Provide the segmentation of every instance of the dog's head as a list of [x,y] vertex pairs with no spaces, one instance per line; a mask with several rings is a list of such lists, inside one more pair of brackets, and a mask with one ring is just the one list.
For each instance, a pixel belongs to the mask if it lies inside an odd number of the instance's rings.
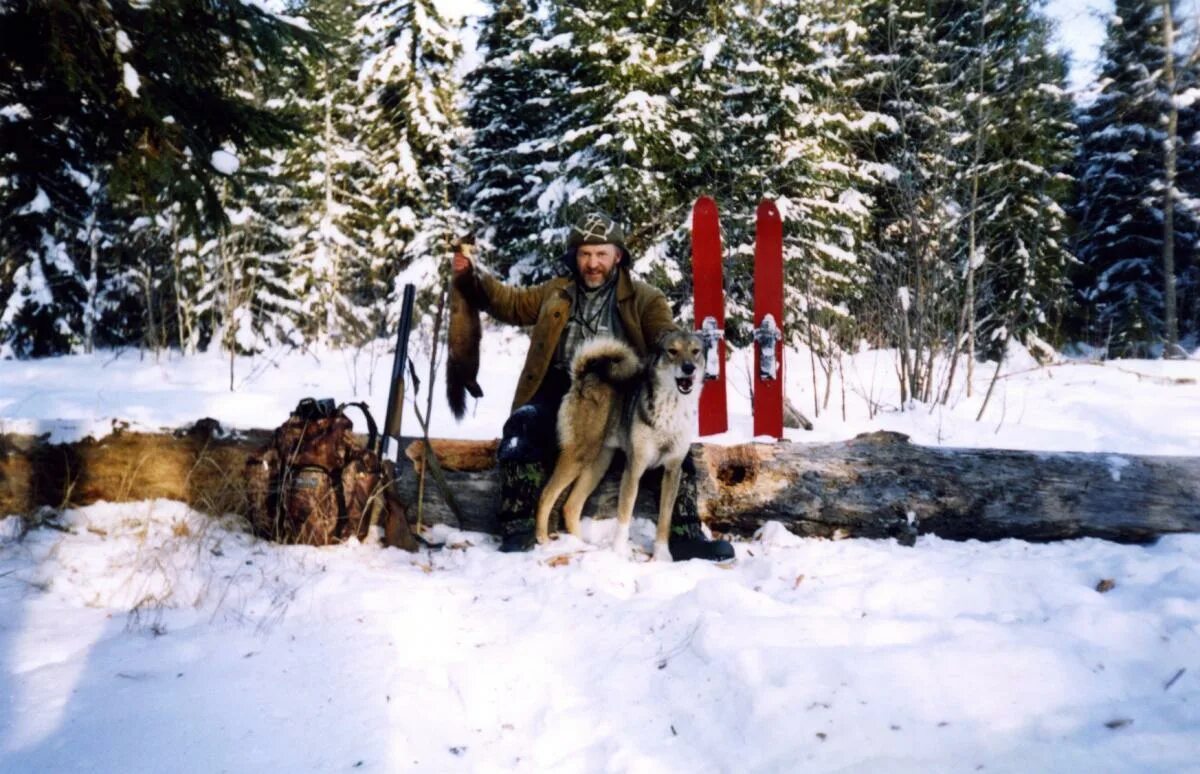
[[672,379],[678,391],[686,396],[699,387],[699,383],[703,378],[705,362],[703,343],[699,336],[683,331],[673,331],[665,334],[660,338],[657,345],[656,366],[660,373]]

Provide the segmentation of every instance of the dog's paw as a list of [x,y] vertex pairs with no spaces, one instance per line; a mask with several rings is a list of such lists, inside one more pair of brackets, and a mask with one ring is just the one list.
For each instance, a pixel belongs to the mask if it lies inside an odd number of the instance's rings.
[[537,531],[535,538],[537,543],[541,545],[545,544],[549,542],[549,536],[547,532],[543,531]]
[[667,542],[655,542],[654,546],[653,557],[654,561],[667,562],[672,562],[673,560],[672,556],[669,550]]
[[616,532],[613,538],[612,545],[612,551],[622,558],[627,559],[632,558],[632,550],[629,538],[629,525],[618,523]]
[[627,560],[632,558],[633,554],[632,547],[628,538],[614,540],[612,546],[612,551],[619,557]]

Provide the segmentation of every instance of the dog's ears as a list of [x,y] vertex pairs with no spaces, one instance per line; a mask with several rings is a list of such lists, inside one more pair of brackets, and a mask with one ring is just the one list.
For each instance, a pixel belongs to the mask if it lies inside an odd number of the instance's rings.
[[671,329],[666,331],[659,335],[650,354],[656,363],[667,354],[668,340],[680,331]]
[[674,335],[681,334],[689,336],[698,336],[697,332],[683,328],[670,329],[660,334],[654,344],[655,351],[661,351],[665,350],[667,339]]

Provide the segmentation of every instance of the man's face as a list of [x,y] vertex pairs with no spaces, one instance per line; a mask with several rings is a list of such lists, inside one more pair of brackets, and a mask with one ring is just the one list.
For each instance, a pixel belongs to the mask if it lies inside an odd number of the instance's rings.
[[604,284],[612,273],[620,257],[620,250],[615,244],[605,244],[591,245],[585,244],[577,248],[577,263],[580,275],[586,287],[590,289],[598,288]]

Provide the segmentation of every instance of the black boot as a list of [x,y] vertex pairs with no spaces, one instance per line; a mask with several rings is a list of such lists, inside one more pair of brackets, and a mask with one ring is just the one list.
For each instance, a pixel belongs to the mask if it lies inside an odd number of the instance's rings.
[[735,553],[732,545],[726,540],[709,540],[702,535],[696,536],[688,536],[671,534],[668,540],[668,547],[673,561],[686,561],[692,559],[700,559],[718,562],[727,561],[735,558]]
[[531,550],[536,543],[534,531],[530,530],[517,532],[503,536],[498,551],[506,553],[525,552]]
[[500,552],[528,552],[535,544],[535,511],[546,477],[544,465],[539,462],[510,462],[501,460],[499,464],[501,499],[498,522],[501,539]]
[[498,466],[500,489],[500,505],[497,516],[501,542],[499,550],[506,553],[529,551],[535,544],[535,513],[542,489],[547,478],[548,464],[555,452],[554,407],[530,404],[518,409],[505,423],[498,454]]
[[696,481],[696,470],[690,454],[684,460],[681,470],[680,488],[674,507],[668,545],[673,561],[686,561],[692,559],[701,559],[719,562],[734,559],[736,555],[731,544],[724,540],[711,540],[705,537],[699,520]]

